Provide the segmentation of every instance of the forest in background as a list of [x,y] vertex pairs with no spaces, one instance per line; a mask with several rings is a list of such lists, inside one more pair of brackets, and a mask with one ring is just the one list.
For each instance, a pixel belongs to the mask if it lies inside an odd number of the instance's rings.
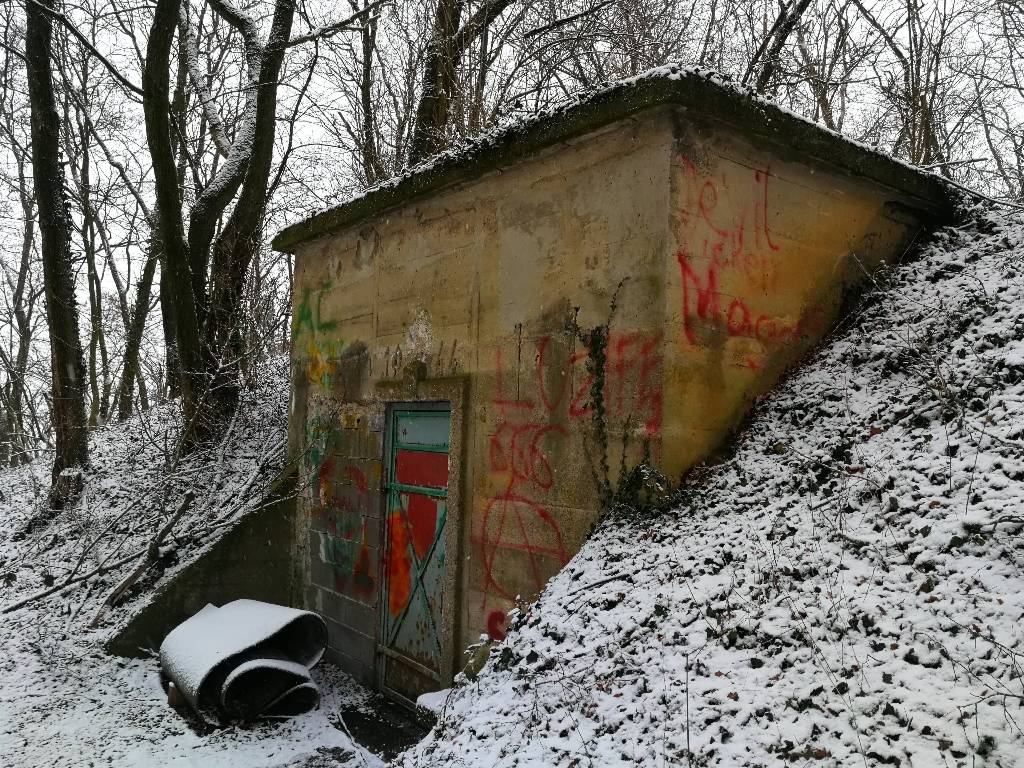
[[19,0],[0,7],[0,467],[42,457],[53,460],[51,507],[58,508],[76,495],[88,457],[88,431],[171,398],[181,398],[182,452],[217,437],[264,359],[287,349],[292,263],[268,247],[276,230],[509,119],[528,116],[579,91],[671,62],[717,70],[808,119],[991,197],[1019,204],[1024,200],[1024,4],[1016,0],[697,0],[687,3],[670,0],[348,0],[347,4],[307,0],[158,0],[146,4],[117,0]]

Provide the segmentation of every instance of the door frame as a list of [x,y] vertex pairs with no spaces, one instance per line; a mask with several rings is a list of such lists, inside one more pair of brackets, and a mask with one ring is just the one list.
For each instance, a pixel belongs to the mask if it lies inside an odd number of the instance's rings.
[[[385,558],[388,484],[389,480],[393,413],[400,410],[444,410],[450,413],[449,461],[446,520],[444,533],[445,559],[442,587],[443,606],[439,640],[441,648],[439,690],[451,686],[456,669],[456,640],[458,621],[462,608],[459,598],[459,578],[463,536],[462,494],[465,480],[464,439],[466,425],[465,410],[468,379],[464,376],[414,381],[381,381],[377,387],[377,395],[383,400],[384,433],[381,480],[382,508],[380,536],[381,548],[379,584],[384,585],[386,577]],[[376,686],[387,696],[410,708],[415,707],[415,702],[384,685],[387,659],[393,652],[385,647],[383,633],[386,607],[384,601],[385,589],[379,591],[376,639]]]

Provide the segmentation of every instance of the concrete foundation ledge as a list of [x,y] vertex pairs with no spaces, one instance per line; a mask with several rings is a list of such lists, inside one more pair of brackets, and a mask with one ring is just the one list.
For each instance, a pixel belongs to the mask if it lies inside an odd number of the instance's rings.
[[242,517],[215,542],[158,588],[149,601],[137,611],[105,644],[107,652],[122,656],[140,657],[156,651],[171,630],[209,604],[222,605],[238,599],[252,599],[285,605],[296,605],[292,559],[294,527],[296,473],[291,466],[281,473],[268,487],[264,502],[258,510]]

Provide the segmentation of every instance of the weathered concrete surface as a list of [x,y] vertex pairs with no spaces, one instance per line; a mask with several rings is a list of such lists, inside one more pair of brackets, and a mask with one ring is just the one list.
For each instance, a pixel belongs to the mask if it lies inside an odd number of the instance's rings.
[[108,652],[135,658],[158,649],[169,632],[209,603],[219,606],[237,599],[245,598],[292,606],[302,603],[294,576],[294,563],[295,471],[290,469],[271,484],[264,507],[244,517],[204,553],[161,587],[152,598],[106,645]]
[[[599,465],[589,400],[594,376],[574,325],[587,329],[612,320],[607,363],[603,371],[612,471],[645,455],[675,478],[725,440],[757,398],[830,329],[849,290],[881,259],[900,256],[923,224],[922,200],[757,138],[722,121],[665,106],[644,112],[467,183],[415,200],[296,247],[292,448],[302,459],[296,557],[309,606],[328,615],[334,657],[364,680],[373,682],[385,544],[381,486],[386,403],[421,399],[453,402],[452,484],[461,500],[448,523],[458,520],[444,600],[452,670],[461,650],[482,633],[503,637],[506,613],[518,596],[530,599],[578,548],[596,518],[594,471]],[[445,382],[461,381],[465,397],[448,395]]]
[[845,296],[886,257],[899,257],[921,228],[920,216],[904,205],[897,195],[873,185],[831,173],[779,148],[768,152],[736,134],[727,133],[713,123],[678,122],[671,161],[671,221],[672,255],[665,264],[665,345],[663,405],[667,417],[662,430],[662,466],[673,475],[704,458],[745,415],[754,397],[768,391],[784,370],[803,355],[834,325]]

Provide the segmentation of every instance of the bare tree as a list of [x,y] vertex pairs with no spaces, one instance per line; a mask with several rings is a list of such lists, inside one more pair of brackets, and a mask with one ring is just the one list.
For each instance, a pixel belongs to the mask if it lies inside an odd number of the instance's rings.
[[[572,93],[671,62],[713,68],[813,120],[996,196],[1020,199],[1024,191],[1024,141],[1020,129],[1024,18],[1019,0],[920,2],[916,0],[653,0],[348,0],[340,21],[336,5],[315,0],[158,0],[152,5],[106,0],[58,5],[25,0],[53,24],[52,103],[61,128],[73,285],[89,296],[83,339],[87,367],[83,376],[88,422],[123,419],[155,398],[180,396],[194,441],[210,435],[232,410],[254,360],[286,341],[291,261],[268,251],[265,233],[396,173],[507,118],[532,114]],[[21,5],[4,5],[0,71],[7,83],[0,114],[2,205],[12,218],[0,226],[4,288],[0,322],[0,460],[26,455],[49,438],[49,372],[39,366],[52,352],[41,329],[41,221],[51,225],[33,189],[34,166],[19,118],[25,63]]]
[[[0,273],[7,290],[2,292],[4,299],[4,322],[9,332],[8,341],[0,347],[0,370],[5,375],[0,387],[0,465],[17,465],[32,458],[35,435],[31,434],[28,373],[30,353],[37,323],[35,309],[43,288],[37,285],[33,267],[36,236],[35,215],[35,201],[31,184],[30,153],[22,114],[24,106],[17,94],[20,90],[17,65],[23,60],[14,56],[5,56],[0,64],[0,136],[7,147],[13,161],[13,175],[0,177],[17,199],[17,209],[20,214],[20,237],[11,244],[11,253],[17,255],[13,261],[0,257]],[[23,31],[15,29],[9,8],[4,18],[3,41],[12,50],[19,50]]]
[[755,72],[759,70],[755,87],[758,93],[764,93],[778,68],[780,55],[802,16],[810,4],[811,0],[790,0],[789,4],[783,5],[775,22],[752,57],[742,80],[746,84]]
[[26,0],[26,68],[31,109],[32,163],[35,195],[38,207],[44,276],[46,308],[50,338],[52,387],[51,420],[55,436],[55,455],[52,473],[55,490],[52,503],[58,507],[77,494],[78,486],[74,480],[65,480],[65,470],[86,465],[88,461],[87,427],[85,413],[85,372],[79,329],[71,248],[71,229],[60,157],[60,125],[51,70],[53,60],[51,14],[53,7],[49,0]]
[[415,125],[408,161],[414,164],[444,148],[455,81],[455,71],[468,47],[516,0],[485,0],[461,27],[460,20],[463,4],[462,0],[437,0],[434,25],[424,65],[420,99],[416,112]]

